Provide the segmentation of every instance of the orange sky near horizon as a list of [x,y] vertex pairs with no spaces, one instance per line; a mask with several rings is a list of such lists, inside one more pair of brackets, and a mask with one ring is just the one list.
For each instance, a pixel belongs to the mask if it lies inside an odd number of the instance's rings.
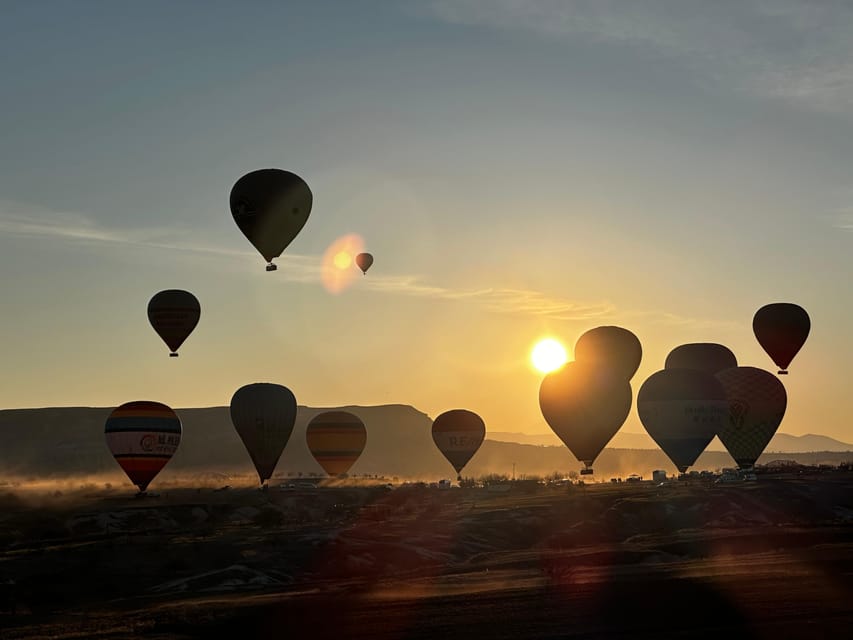
[[[284,384],[307,406],[409,404],[433,417],[455,407],[478,412],[491,432],[548,432],[537,403],[541,374],[530,365],[530,349],[544,336],[559,339],[570,353],[579,335],[598,325],[621,325],[638,335],[645,354],[632,383],[635,402],[624,429],[639,432],[635,393],[679,343],[718,342],[730,347],[741,364],[777,371],[752,334],[752,316],[760,306],[777,300],[799,303],[811,314],[812,332],[784,380],[790,402],[781,432],[818,433],[853,443],[850,320],[853,315],[853,91],[840,79],[853,67],[853,12],[839,6],[808,13],[745,2],[695,15],[630,3],[629,20],[613,4],[446,2],[421,6],[337,4],[334,21],[322,6],[225,3],[200,17],[191,2],[168,6],[105,4],[89,14],[68,2],[47,10],[23,2],[0,28],[0,102],[0,268],[3,274],[0,322],[0,408],[118,405],[136,399],[158,400],[176,408],[227,405],[237,388],[259,380]],[[241,175],[268,166],[299,173],[314,193],[311,217],[270,273],[229,215],[229,190]],[[157,291],[173,288],[190,290],[202,303],[201,322],[174,359],[148,324],[145,305]],[[363,250],[376,256],[371,270],[328,268],[340,253]]]

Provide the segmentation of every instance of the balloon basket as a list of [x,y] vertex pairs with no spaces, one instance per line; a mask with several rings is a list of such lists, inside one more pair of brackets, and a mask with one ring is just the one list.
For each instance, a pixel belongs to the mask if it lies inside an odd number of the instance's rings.
[[178,356],[179,354],[175,352],[172,352],[168,355],[173,358],[179,357]]
[[779,370],[778,373],[778,375],[788,375],[788,371],[786,370]]
[[593,475],[593,469],[591,468],[585,468],[580,470],[580,475]]
[[266,265],[266,271],[269,272],[276,271],[277,269],[277,265],[276,265],[271,262],[270,263]]

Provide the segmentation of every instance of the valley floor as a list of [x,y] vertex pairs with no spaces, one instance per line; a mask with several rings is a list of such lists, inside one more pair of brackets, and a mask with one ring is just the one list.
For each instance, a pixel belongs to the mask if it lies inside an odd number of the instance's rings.
[[478,489],[358,488],[252,491],[172,490],[158,498],[134,499],[112,494],[68,496],[58,499],[8,494],[0,498],[0,581],[15,580],[5,587],[6,609],[0,615],[2,638],[232,638],[277,637],[299,633],[312,638],[632,638],[701,637],[804,638],[844,637],[853,620],[853,475],[837,473],[811,477],[763,478],[758,482],[726,485],[691,482],[551,488],[520,486],[503,496]]

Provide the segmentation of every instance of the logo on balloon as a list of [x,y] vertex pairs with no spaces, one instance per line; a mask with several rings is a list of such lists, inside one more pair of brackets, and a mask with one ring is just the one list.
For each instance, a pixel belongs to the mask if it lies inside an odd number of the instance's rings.
[[148,452],[152,452],[156,444],[156,436],[151,434],[147,434],[142,437],[140,441],[140,445],[143,451]]
[[749,411],[749,404],[740,400],[731,401],[730,408],[730,421],[733,426],[738,429],[743,427],[746,416]]

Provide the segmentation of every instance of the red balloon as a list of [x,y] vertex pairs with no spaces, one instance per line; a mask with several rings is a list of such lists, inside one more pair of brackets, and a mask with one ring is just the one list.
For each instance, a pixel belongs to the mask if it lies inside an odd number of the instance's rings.
[[365,273],[370,268],[374,261],[373,256],[369,253],[361,253],[356,256],[355,261],[358,267]]
[[753,330],[758,341],[779,368],[779,374],[787,374],[787,369],[793,359],[804,344],[810,332],[810,319],[807,312],[800,306],[790,303],[773,303],[760,308],[756,313],[753,320]]

